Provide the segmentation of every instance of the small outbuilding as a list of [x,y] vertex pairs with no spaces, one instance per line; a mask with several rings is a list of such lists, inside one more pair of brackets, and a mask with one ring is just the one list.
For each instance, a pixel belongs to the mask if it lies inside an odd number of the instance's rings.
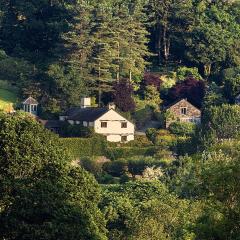
[[33,99],[35,98],[29,97],[27,99],[22,102],[22,107],[23,111],[27,112],[36,116],[37,116],[38,110],[38,104],[37,100]]
[[196,107],[190,103],[187,99],[183,99],[179,100],[166,107],[166,128],[168,128],[170,124],[176,121],[185,122],[191,122],[197,124],[199,124],[201,121],[201,110]]

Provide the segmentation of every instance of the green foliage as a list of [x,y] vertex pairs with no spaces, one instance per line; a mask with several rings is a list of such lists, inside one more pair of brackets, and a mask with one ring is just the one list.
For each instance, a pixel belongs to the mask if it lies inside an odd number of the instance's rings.
[[187,201],[177,199],[174,195],[169,193],[165,186],[159,182],[150,181],[146,182],[142,181],[130,182],[125,184],[106,187],[103,200],[101,204],[106,217],[109,231],[108,239],[114,239],[114,240],[127,238],[133,240],[141,239],[146,240],[150,238],[154,240],[173,239],[192,239],[188,237],[192,234],[188,227],[188,221],[193,221],[196,216],[196,214],[192,217],[190,213],[193,209]]
[[149,140],[146,136],[142,135],[135,135],[134,138],[134,140],[126,143],[120,143],[108,142],[108,146],[111,147],[140,147],[138,148],[144,147],[148,147],[153,145],[151,141],[149,141]]
[[138,99],[136,99],[136,108],[135,112],[133,116],[137,126],[139,127],[143,127],[147,122],[151,120],[153,115],[153,111],[151,107],[145,101]]
[[164,129],[158,130],[154,128],[150,128],[146,130],[146,135],[150,141],[152,141],[154,145],[161,146],[159,147],[165,148],[169,146],[175,142],[175,136],[171,134],[168,130],[162,130]]
[[236,105],[230,105],[224,104],[226,105],[218,106],[220,107],[216,106],[211,107],[204,112],[203,119],[203,130],[204,130],[206,134],[211,133],[213,133],[217,139],[236,138],[240,137],[240,106]]
[[153,143],[155,143],[155,141],[157,134],[157,129],[153,128],[148,128],[146,131],[146,135],[149,140]]
[[152,157],[148,156],[149,157],[137,156],[133,156],[135,157],[124,158],[126,159],[121,159],[110,162],[108,162],[103,165],[103,169],[109,174],[116,177],[120,177],[125,174],[129,174],[133,176],[138,175],[142,175],[144,171],[147,167],[165,167],[166,165],[164,161],[162,160],[156,159]]
[[239,206],[240,200],[238,179],[239,177],[239,155],[240,157],[239,144],[237,141],[226,141],[212,147],[212,148],[192,158],[188,157],[182,158],[179,164],[181,167],[177,168],[177,172],[171,185],[181,196],[197,198],[201,200],[203,204],[202,212],[196,222],[194,229],[196,235],[196,239],[228,239],[238,239],[239,231]]
[[222,80],[224,85],[224,89],[225,95],[233,104],[235,102],[235,98],[240,92],[240,69],[239,67],[237,68],[232,68],[224,70],[222,76],[223,74]]
[[60,140],[64,147],[68,149],[72,157],[72,158],[77,159],[84,157],[103,156],[106,154],[107,149],[107,145],[106,141],[103,136],[95,136],[91,138],[61,138]]
[[196,126],[194,123],[184,122],[174,122],[169,125],[169,129],[170,133],[180,136],[190,136],[194,134]]
[[199,68],[193,67],[195,68],[190,68],[185,66],[177,68],[176,77],[178,81],[183,81],[188,78],[190,77],[194,77],[193,78],[198,80],[202,80],[202,76],[199,74],[198,69]]
[[62,66],[58,64],[53,64],[51,65],[50,65],[47,73],[49,80],[49,81],[52,85],[53,89],[55,89],[55,94],[52,90],[52,93],[58,101],[57,102],[63,107],[75,106],[79,106],[81,102],[81,95],[78,93],[84,92],[85,95],[86,93],[85,81],[79,73],[77,69],[75,69],[73,65],[63,66]]
[[94,129],[92,128],[86,127],[79,125],[74,125],[67,123],[62,127],[61,132],[62,130],[61,134],[65,137],[71,138],[72,137],[77,137],[88,138],[93,137],[94,133]]
[[204,98],[203,108],[208,108],[214,105],[218,105],[217,106],[224,104],[222,103],[226,103],[226,100],[223,95],[224,95],[223,89],[217,85],[217,84],[213,82],[214,83],[210,83],[206,90]]
[[160,98],[160,94],[156,87],[151,85],[150,86],[146,86],[144,93],[145,99],[145,100],[148,104],[151,107],[156,110],[159,110],[160,106],[160,105],[162,101]]
[[125,158],[135,156],[151,156],[155,154],[157,150],[157,147],[153,146],[149,146],[147,147],[109,147],[107,150],[106,156],[110,159],[112,160],[116,160],[121,158]]
[[0,185],[1,192],[0,199],[0,225],[1,223],[0,235],[5,239],[39,239],[44,237],[44,239],[87,239],[106,240],[106,232],[104,219],[98,208],[98,204],[101,198],[99,186],[93,177],[80,168],[70,166],[70,157],[60,143],[58,137],[49,131],[45,130],[40,124],[29,116],[21,113],[17,113],[13,115],[0,114],[0,174],[1,178]]

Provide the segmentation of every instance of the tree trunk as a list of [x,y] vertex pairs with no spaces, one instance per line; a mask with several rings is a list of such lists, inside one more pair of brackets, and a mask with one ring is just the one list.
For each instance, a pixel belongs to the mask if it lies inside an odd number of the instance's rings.
[[[117,58],[118,66],[116,77],[117,77],[117,82],[119,82],[120,78],[120,44],[118,40],[117,42],[117,56],[118,60]],[[119,32],[118,34],[118,38],[119,40]]]
[[101,80],[100,82],[101,74],[101,69],[100,64],[99,62],[98,73],[98,106],[101,107]]
[[167,37],[167,26],[165,25],[163,29],[163,44],[164,58],[165,62],[167,62],[169,57],[170,47],[170,38]]
[[160,66],[161,62],[161,27],[159,23],[156,28],[156,38],[155,47],[157,52],[158,58],[158,63]]
[[129,81],[131,84],[132,80],[132,72],[130,68],[129,73]]

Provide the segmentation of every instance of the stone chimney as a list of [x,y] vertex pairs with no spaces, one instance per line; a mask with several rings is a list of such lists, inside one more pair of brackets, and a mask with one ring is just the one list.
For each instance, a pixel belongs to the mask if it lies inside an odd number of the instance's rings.
[[85,98],[81,98],[81,108],[84,108],[91,107],[91,98],[89,97],[83,97]]
[[111,109],[114,110],[116,109],[116,105],[112,102],[108,104],[108,109],[111,110]]

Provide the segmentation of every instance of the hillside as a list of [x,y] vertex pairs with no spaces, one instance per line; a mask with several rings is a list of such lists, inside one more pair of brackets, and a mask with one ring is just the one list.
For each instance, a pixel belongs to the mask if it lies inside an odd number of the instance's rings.
[[9,111],[11,110],[13,103],[14,105],[17,101],[17,97],[16,93],[13,92],[8,90],[2,89],[0,87],[0,110]]

